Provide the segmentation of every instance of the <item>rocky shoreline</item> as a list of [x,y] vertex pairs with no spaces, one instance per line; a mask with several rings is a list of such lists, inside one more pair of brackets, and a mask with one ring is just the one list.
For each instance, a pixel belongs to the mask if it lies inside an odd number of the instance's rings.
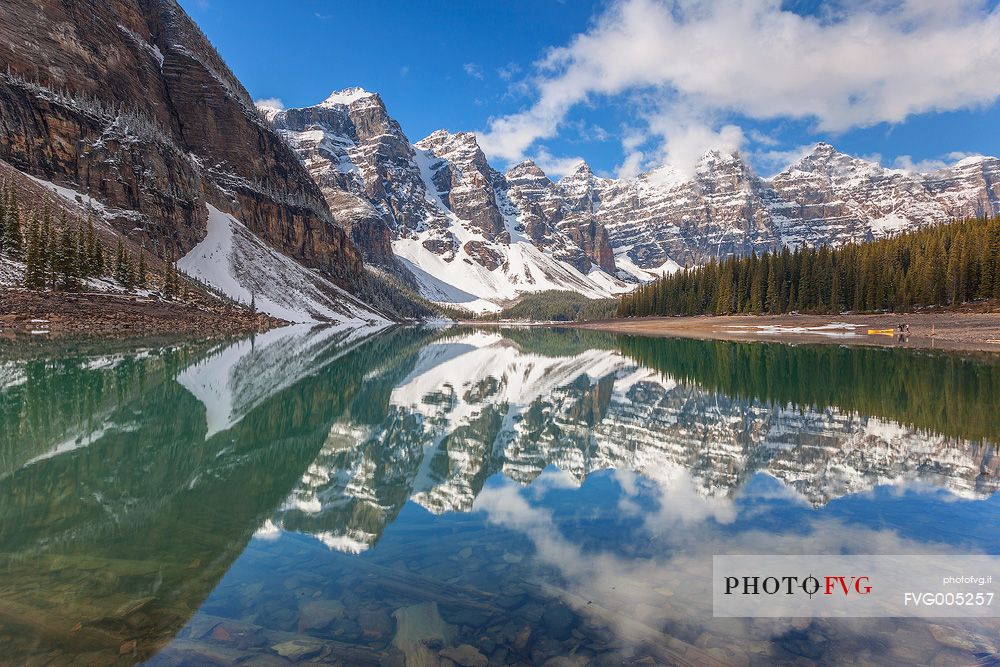
[[121,336],[179,334],[233,334],[265,331],[287,324],[284,320],[219,304],[203,304],[106,293],[61,293],[11,288],[0,288],[0,339],[30,335],[78,335]]
[[[773,342],[865,345],[1000,353],[1000,312],[975,312],[971,310],[946,311],[942,310],[911,313],[891,313],[869,314],[754,316],[750,315],[730,316],[656,317],[618,319],[572,324],[568,326],[625,334]],[[897,327],[901,324],[908,326],[908,333],[900,334]],[[869,334],[869,330],[886,331],[891,333]]]

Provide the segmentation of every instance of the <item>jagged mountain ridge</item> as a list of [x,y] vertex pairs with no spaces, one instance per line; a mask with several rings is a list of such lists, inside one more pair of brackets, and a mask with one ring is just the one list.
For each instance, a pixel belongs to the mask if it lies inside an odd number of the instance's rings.
[[[268,113],[306,162],[333,209],[371,261],[391,267],[394,253],[417,277],[416,283],[431,300],[470,304],[469,293],[496,304],[535,288],[528,275],[511,275],[510,250],[521,242],[616,293],[635,283],[715,258],[779,248],[870,240],[914,228],[959,218],[1000,215],[1000,159],[985,157],[968,158],[951,167],[925,174],[885,168],[874,162],[848,156],[823,143],[771,179],[758,176],[738,153],[706,152],[692,179],[667,165],[633,179],[601,178],[582,162],[575,171],[554,182],[530,159],[500,173],[493,169],[471,133],[436,132],[412,145],[377,94],[355,88],[337,92],[318,106]],[[586,290],[567,277],[555,280],[556,288]],[[495,283],[499,266],[511,284],[506,292]],[[459,259],[472,270],[455,271]]]
[[807,155],[770,179],[758,176],[740,155],[710,151],[703,157],[692,179],[686,179],[668,166],[629,180],[596,178],[585,164],[559,182],[560,189],[593,204],[597,220],[607,229],[619,266],[657,273],[725,257],[803,245],[841,245],[849,242],[871,240],[920,227],[968,217],[1000,215],[1000,159],[989,157],[969,157],[951,167],[927,174],[884,168],[879,164],[840,153],[829,144],[820,143]]
[[[356,292],[368,285],[361,256],[342,228],[335,224],[320,190],[291,149],[256,110],[251,98],[194,22],[174,0],[85,0],[74,2],[12,0],[0,6],[0,136],[0,157],[27,174],[63,186],[68,197],[92,195],[116,232],[164,259],[183,257],[206,239],[210,206],[232,216],[270,253],[293,260],[334,303],[344,301],[338,287]],[[352,301],[336,308],[338,320],[379,318],[377,313]],[[296,306],[294,318],[298,321],[326,315]],[[272,296],[278,297],[279,285],[267,284]],[[229,296],[241,299],[246,284]],[[226,283],[214,287],[227,291]]]
[[[367,281],[356,243],[371,263],[392,272],[430,299],[491,311],[531,290],[570,289],[592,297],[611,296],[662,273],[717,257],[804,243],[842,244],[955,218],[1000,213],[1000,160],[974,157],[932,174],[913,174],[842,155],[825,144],[772,179],[760,178],[739,155],[707,154],[692,180],[666,167],[627,181],[597,177],[586,165],[555,183],[530,161],[501,173],[492,167],[471,133],[439,132],[412,144],[377,95],[356,88],[335,93],[316,107],[258,114],[250,97],[195,24],[173,0],[123,0],[65,3],[12,0],[0,8],[0,52],[7,67],[0,82],[0,156],[27,174],[71,188],[71,196],[94,194],[117,232],[162,257],[187,256],[185,267],[242,302],[265,289],[264,308],[281,303],[272,314],[300,319],[379,318],[337,288],[356,292]],[[249,280],[248,267],[233,259],[253,247],[268,249],[267,265],[279,268],[287,256],[303,267],[291,280]],[[235,219],[231,239],[260,238],[234,251],[218,244],[204,247],[213,208]],[[324,294],[287,300],[287,288],[297,281]],[[230,266],[219,274],[206,265],[222,259]],[[273,121],[292,147],[274,132]]]
[[397,261],[401,261],[412,284],[431,300],[462,305],[474,310],[494,310],[525,292],[567,288],[594,297],[607,297],[630,288],[614,274],[613,258],[604,231],[590,220],[578,226],[537,214],[538,206],[528,186],[492,168],[472,133],[438,132],[411,144],[378,95],[354,88],[333,93],[326,101],[308,108],[262,111],[296,150],[321,188],[338,221],[346,227],[369,261],[398,273]]

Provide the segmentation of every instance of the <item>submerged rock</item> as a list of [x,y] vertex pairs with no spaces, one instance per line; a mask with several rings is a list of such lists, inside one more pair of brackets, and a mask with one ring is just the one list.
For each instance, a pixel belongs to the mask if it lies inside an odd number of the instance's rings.
[[481,652],[474,647],[468,644],[462,644],[460,646],[443,650],[440,655],[463,667],[486,667],[488,660]]
[[560,641],[568,639],[574,624],[574,615],[565,607],[560,605],[547,608],[542,616],[542,622],[548,635]]
[[358,622],[361,628],[362,633],[365,637],[377,639],[386,638],[390,632],[391,626],[389,615],[385,612],[379,609],[362,609],[358,615]]
[[345,617],[346,611],[342,602],[335,600],[313,600],[300,603],[298,624],[300,631],[317,630],[327,627],[335,620]]
[[982,637],[973,634],[963,629],[933,624],[929,624],[928,629],[933,638],[942,646],[972,653],[978,652],[991,653],[996,653],[996,645]]
[[455,635],[455,628],[441,618],[436,602],[428,602],[397,609],[392,616],[396,619],[397,629],[391,644],[404,653],[407,667],[420,666],[437,667],[440,663],[436,651],[432,651],[431,646],[435,649],[450,645]]
[[297,639],[288,641],[272,646],[272,649],[281,656],[294,661],[317,655],[322,651],[323,646],[320,642],[316,642]]

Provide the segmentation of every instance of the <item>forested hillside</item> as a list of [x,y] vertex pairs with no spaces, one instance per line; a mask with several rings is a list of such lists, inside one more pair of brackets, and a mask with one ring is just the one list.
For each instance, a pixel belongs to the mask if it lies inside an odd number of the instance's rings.
[[906,310],[921,306],[952,306],[975,301],[1000,298],[1000,217],[989,220],[975,219],[940,225],[873,242],[853,243],[834,249],[824,246],[778,251],[715,262],[700,267],[682,270],[642,287],[619,300],[618,317],[662,315],[735,314],[777,314],[790,312],[835,313],[846,311]]
[[604,319],[612,317],[615,311],[616,303],[615,299],[591,299],[579,293],[561,290],[549,290],[526,295],[517,303],[504,309],[500,315],[500,319],[562,322]]
[[18,189],[10,179],[0,182],[0,262],[4,262],[6,279],[0,282],[38,290],[77,291],[90,289],[159,290],[167,299],[178,297],[185,286],[179,278],[174,263],[161,261],[141,247],[137,249],[110,232],[107,225],[97,224],[95,215],[91,212],[84,214],[73,207],[56,201],[40,187],[29,193]]

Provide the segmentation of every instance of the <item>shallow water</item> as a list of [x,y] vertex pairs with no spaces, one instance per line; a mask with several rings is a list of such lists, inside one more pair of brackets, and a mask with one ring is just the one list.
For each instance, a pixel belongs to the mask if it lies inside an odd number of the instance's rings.
[[4,664],[369,664],[373,665],[592,664],[996,664],[1000,631],[996,619],[712,619],[711,555],[733,553],[1000,553],[998,485],[1000,366],[994,358],[882,349],[633,338],[586,332],[397,329],[369,339],[299,326],[231,344],[191,343],[143,348],[39,343],[0,349],[0,661]]

